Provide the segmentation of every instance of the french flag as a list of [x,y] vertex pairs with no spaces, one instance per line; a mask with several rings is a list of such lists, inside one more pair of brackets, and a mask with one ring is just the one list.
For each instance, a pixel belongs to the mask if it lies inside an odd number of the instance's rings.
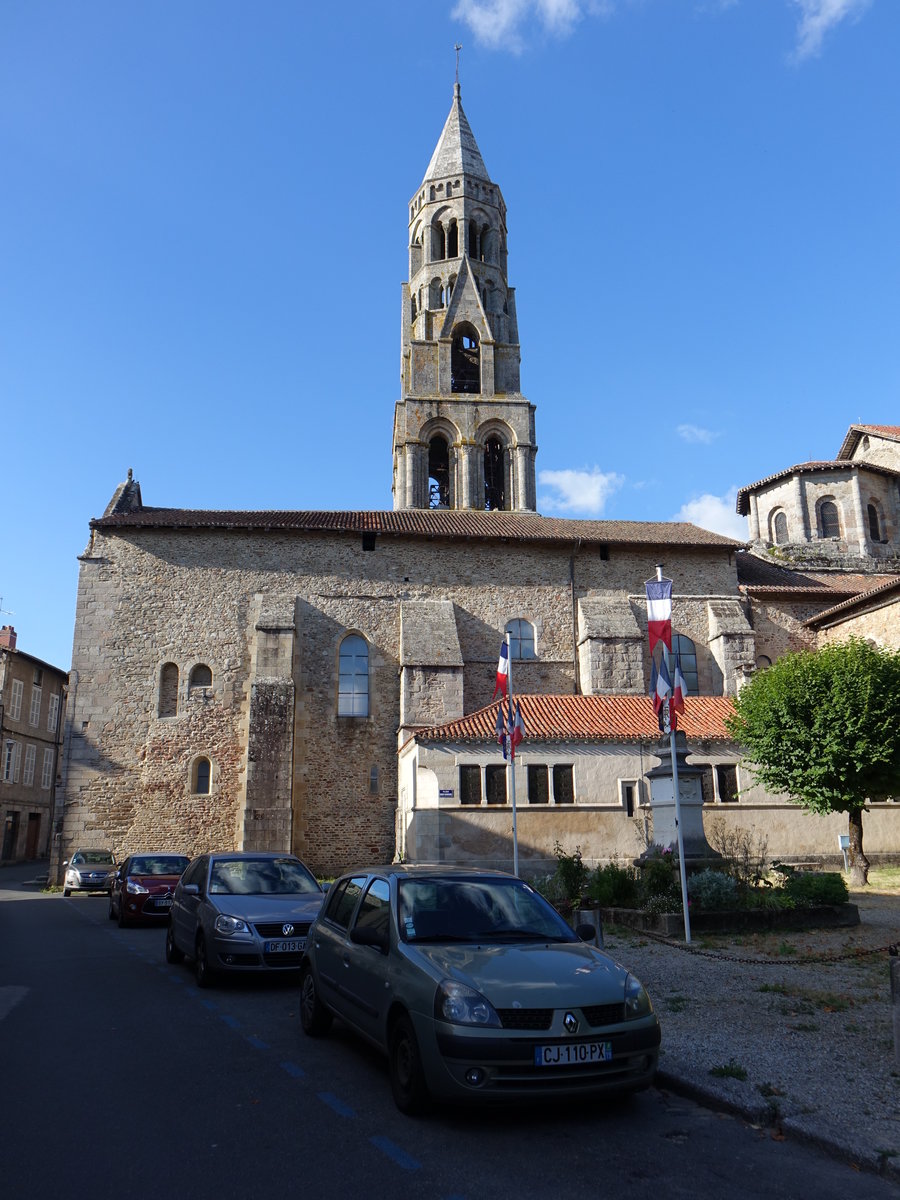
[[661,641],[671,653],[672,579],[647,580],[646,587],[648,614],[648,632],[650,653],[652,657],[657,642]]
[[504,640],[501,647],[497,671],[495,688],[491,699],[493,700],[499,692],[505,698],[508,693],[509,671],[508,646]]
[[505,761],[508,756],[507,752],[508,748],[508,739],[506,723],[503,706],[501,703],[498,707],[496,726],[497,739],[502,751]]
[[515,717],[510,736],[510,758],[515,759],[515,749],[523,739],[525,732],[520,707],[517,700]]
[[672,691],[672,687],[665,656],[660,659],[660,666],[658,670],[654,659],[651,671],[650,692],[654,712],[658,715],[663,704]]
[[687,686],[682,671],[680,660],[680,655],[676,653],[675,659],[672,697],[670,707],[678,713],[683,713],[685,708],[684,699],[687,694]]

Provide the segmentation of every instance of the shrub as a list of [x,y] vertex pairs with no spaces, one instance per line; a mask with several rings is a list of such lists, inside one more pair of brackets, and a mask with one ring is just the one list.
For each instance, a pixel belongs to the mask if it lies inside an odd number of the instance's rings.
[[620,866],[614,863],[610,863],[604,866],[598,866],[588,875],[587,892],[589,897],[603,907],[636,908],[639,901],[639,886],[637,874],[634,868]]
[[737,883],[733,877],[722,872],[709,868],[688,877],[687,888],[689,897],[699,908],[707,910],[717,910],[734,908],[737,902]]
[[674,890],[681,891],[675,885],[675,870],[677,866],[677,857],[669,850],[662,850],[647,856],[640,864],[640,897],[645,902],[656,895],[668,895]]
[[[799,907],[807,907],[817,905],[831,905],[847,903],[849,899],[849,892],[843,876],[836,872],[827,872],[819,873],[791,871],[785,875],[784,892]],[[777,868],[783,872],[782,867]]]
[[648,915],[678,912],[682,910],[682,901],[680,892],[673,887],[669,893],[657,893],[645,899],[641,906],[641,910]]
[[557,865],[555,874],[560,884],[564,897],[574,903],[581,899],[585,889],[588,875],[588,869],[582,858],[580,847],[576,847],[574,853],[569,854],[564,851],[558,840],[554,844],[554,852],[557,858]]

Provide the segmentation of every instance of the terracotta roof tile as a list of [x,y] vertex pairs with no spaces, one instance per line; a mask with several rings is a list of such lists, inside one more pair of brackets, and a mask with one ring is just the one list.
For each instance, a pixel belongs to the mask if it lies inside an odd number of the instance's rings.
[[588,544],[677,545],[685,547],[737,548],[743,544],[685,522],[600,521],[548,518],[533,513],[489,512],[464,510],[343,511],[259,511],[193,510],[144,507],[132,512],[118,513],[91,520],[91,527],[104,530],[154,528],[179,529],[246,529],[354,534],[368,532],[388,536],[438,537],[490,540],[583,542]]
[[[642,695],[521,695],[514,698],[521,708],[525,733],[524,746],[530,740],[549,741],[613,741],[656,740],[661,736],[650,698]],[[733,710],[730,697],[688,697],[685,702],[685,713],[678,723],[688,738],[731,741],[723,721]],[[419,740],[442,742],[482,742],[496,740],[497,702],[457,720],[443,725],[415,731]]]
[[863,424],[855,424],[850,427],[838,452],[838,459],[851,457],[857,444],[866,433],[873,433],[883,438],[900,441],[900,426]]
[[822,625],[827,624],[831,618],[850,613],[856,609],[863,609],[871,599],[887,597],[894,591],[900,592],[900,577],[894,576],[888,580],[855,595],[819,613],[803,622],[804,626],[815,629]]
[[741,515],[748,515],[750,507],[749,499],[750,493],[763,486],[795,474],[806,474],[818,472],[849,470],[855,471],[863,468],[874,473],[896,478],[898,472],[882,465],[870,463],[861,460],[838,459],[825,461],[812,461],[795,465],[758,480],[737,490],[736,511]]

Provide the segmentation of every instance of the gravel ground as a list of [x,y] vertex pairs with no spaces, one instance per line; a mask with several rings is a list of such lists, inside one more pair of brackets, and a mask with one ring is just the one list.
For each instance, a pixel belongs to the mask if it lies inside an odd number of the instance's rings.
[[[724,936],[695,935],[689,950],[680,942],[660,942],[621,927],[606,931],[606,951],[638,975],[651,994],[663,1030],[658,1084],[743,1115],[754,1124],[771,1128],[773,1137],[794,1136],[810,1140],[868,1170],[900,1179],[900,1061],[895,1056],[888,952],[854,955],[855,950],[873,950],[900,941],[900,896],[854,893],[850,899],[859,906],[861,925],[848,929]],[[839,961],[815,962],[817,957],[834,957]]]

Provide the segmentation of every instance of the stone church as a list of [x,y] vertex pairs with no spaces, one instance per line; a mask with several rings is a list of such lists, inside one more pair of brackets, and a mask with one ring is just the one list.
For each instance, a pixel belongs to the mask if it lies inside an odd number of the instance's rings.
[[[393,421],[393,509],[389,511],[198,511],[146,505],[131,471],[91,529],[80,567],[55,861],[79,844],[111,846],[119,855],[159,847],[191,854],[222,848],[290,849],[323,875],[362,860],[414,859],[510,865],[511,806],[491,701],[500,640],[510,634],[513,681],[526,724],[514,771],[523,873],[547,868],[557,841],[595,861],[637,854],[650,836],[647,773],[658,764],[658,729],[647,694],[650,676],[644,586],[660,563],[674,582],[673,627],[690,694],[683,724],[693,762],[702,769],[704,821],[765,832],[771,854],[836,855],[840,825],[755,789],[722,722],[745,676],[786,652],[857,627],[877,640],[896,639],[900,577],[900,426],[852,426],[835,460],[791,467],[740,490],[737,507],[750,518],[747,545],[684,523],[546,519],[535,511],[535,406],[522,394],[515,290],[509,285],[505,202],[482,157],[455,86],[450,113],[409,209],[409,276],[401,300],[401,390]],[[866,847],[871,857],[900,851],[898,808],[890,801],[866,816]]]

